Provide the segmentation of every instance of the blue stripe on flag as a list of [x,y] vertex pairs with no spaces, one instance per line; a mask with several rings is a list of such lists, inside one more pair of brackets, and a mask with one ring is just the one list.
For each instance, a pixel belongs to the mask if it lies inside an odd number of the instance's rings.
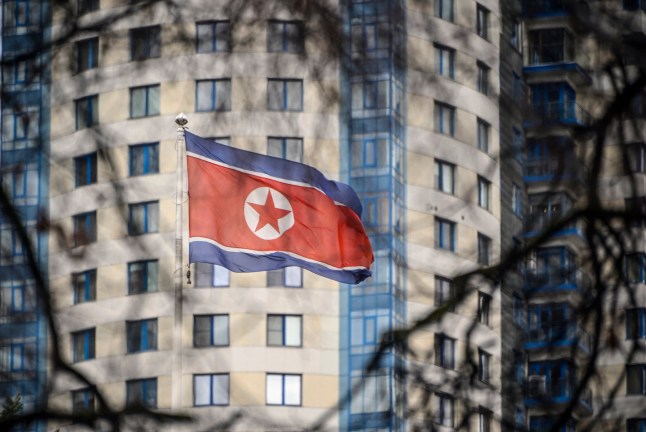
[[315,263],[299,259],[282,252],[274,252],[270,254],[256,254],[245,252],[236,252],[226,251],[208,242],[192,240],[189,245],[189,262],[200,262],[221,265],[234,272],[253,272],[271,270],[292,266],[299,266],[319,275],[347,284],[357,284],[372,275],[368,269],[346,270],[337,270]]

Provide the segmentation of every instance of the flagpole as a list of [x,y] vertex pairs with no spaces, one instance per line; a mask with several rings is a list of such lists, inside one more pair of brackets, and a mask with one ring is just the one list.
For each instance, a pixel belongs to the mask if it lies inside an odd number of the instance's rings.
[[181,409],[182,391],[182,324],[183,320],[182,289],[183,238],[183,210],[182,201],[184,193],[183,188],[184,179],[183,172],[183,152],[185,145],[185,131],[188,120],[184,113],[180,113],[175,119],[175,123],[179,126],[177,130],[176,147],[176,211],[175,244],[174,299],[175,299],[173,341],[173,358],[172,387],[172,409],[176,411]]

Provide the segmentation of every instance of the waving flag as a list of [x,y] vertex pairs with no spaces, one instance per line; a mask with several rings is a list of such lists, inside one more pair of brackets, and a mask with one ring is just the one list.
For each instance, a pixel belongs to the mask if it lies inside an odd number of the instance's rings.
[[272,270],[290,266],[300,266],[320,275],[345,283],[358,283],[371,275],[369,268],[374,259],[370,244],[361,222],[361,205],[355,192],[347,185],[328,180],[317,170],[306,165],[228,147],[186,132],[189,203],[189,247],[190,261],[217,264],[236,272],[246,272]]

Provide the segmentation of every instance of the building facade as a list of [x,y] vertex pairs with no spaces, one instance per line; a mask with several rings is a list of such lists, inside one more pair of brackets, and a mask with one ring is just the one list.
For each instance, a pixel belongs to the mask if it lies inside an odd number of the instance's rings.
[[[2,212],[1,226],[0,395],[22,394],[26,411],[46,403],[49,408],[79,414],[98,411],[97,389],[116,410],[136,403],[164,413],[181,412],[195,417],[197,424],[173,426],[177,430],[207,430],[232,421],[231,430],[303,430],[321,421],[325,430],[401,431],[406,430],[548,431],[566,409],[571,414],[560,430],[572,431],[592,416],[610,389],[600,384],[578,390],[577,382],[591,345],[587,331],[574,315],[586,289],[585,246],[580,226],[565,226],[502,278],[454,279],[459,275],[493,265],[523,247],[574,205],[584,186],[573,161],[586,153],[586,140],[575,132],[594,118],[596,82],[590,57],[596,46],[565,1],[465,0],[362,0],[323,2],[317,7],[288,9],[268,1],[237,14],[226,1],[191,1],[177,10],[162,2],[139,7],[122,0],[78,0],[70,10],[43,0],[3,0],[2,43],[3,75],[1,167],[4,188],[31,238],[37,262],[32,263],[9,211]],[[176,114],[186,112],[191,132],[236,147],[315,166],[328,177],[351,184],[364,205],[363,220],[375,254],[373,277],[356,286],[340,285],[297,268],[242,274],[205,264],[188,265],[186,240],[181,292],[175,291]],[[646,423],[637,406],[645,400],[644,365],[610,356],[601,360],[604,373],[643,381],[625,391],[619,424],[608,418],[608,430],[643,431]],[[36,267],[40,268],[51,294],[63,359],[90,379],[94,386],[63,376],[48,359],[47,306],[36,292]],[[645,17],[641,2],[608,2],[620,15]],[[644,308],[632,307],[627,315],[637,339],[644,337]],[[64,420],[25,426],[29,431],[78,429]],[[404,340],[387,332],[412,326],[417,330]],[[31,57],[23,54],[52,40],[63,40]],[[623,190],[610,198],[619,202],[632,197]],[[72,16],[84,29],[69,31]],[[180,196],[187,222],[187,193]],[[108,27],[95,25],[117,15]],[[372,361],[384,342],[379,361]]]

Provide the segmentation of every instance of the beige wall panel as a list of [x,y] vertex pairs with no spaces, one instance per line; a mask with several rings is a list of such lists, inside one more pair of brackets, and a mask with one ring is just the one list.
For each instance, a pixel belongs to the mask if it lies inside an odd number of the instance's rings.
[[[407,299],[411,302],[421,303],[427,305],[434,305],[435,283],[435,275],[427,271],[409,268],[406,273]],[[449,275],[437,275],[440,276],[451,276]]]
[[97,299],[98,301],[126,296],[127,294],[127,264],[118,264],[114,265],[100,267],[97,271]]
[[338,82],[322,81],[316,81],[304,80],[303,89],[303,107],[305,112],[311,112],[325,114],[333,114],[339,112],[339,86]]
[[180,113],[180,112],[191,111],[190,107],[195,107],[195,81],[188,81],[174,82],[165,82],[161,84],[161,93],[160,110],[161,114],[176,115]]
[[49,285],[53,306],[56,308],[61,308],[71,306],[73,302],[73,295],[71,285],[71,275],[52,279],[49,280]]
[[262,111],[266,110],[267,102],[267,79],[257,78],[237,78],[232,81],[232,111]]
[[113,322],[98,326],[96,329],[96,358],[122,356],[126,354],[126,324],[124,320],[119,322]]
[[75,54],[75,46],[73,42],[62,46],[60,48],[52,58],[51,68],[52,80],[55,81],[62,77],[67,77],[73,74],[75,71],[74,69],[76,65],[74,64]]
[[173,327],[174,319],[173,317],[166,316],[158,317],[158,351],[171,351],[173,347],[172,346]]
[[[339,316],[317,316],[319,317],[311,316],[306,318],[304,324],[309,323],[314,318],[318,318],[318,322],[320,326],[319,333],[315,334],[314,337],[307,335],[308,329],[305,329],[304,342],[308,346],[312,346],[318,348],[330,350],[338,350],[339,344]],[[312,339],[312,343],[307,341]]]
[[266,345],[266,315],[254,314],[230,314],[230,337],[231,343],[237,346],[262,346]]
[[164,57],[172,57],[184,55],[188,53],[192,54],[195,50],[195,34],[196,30],[195,23],[189,21],[179,24],[169,24],[162,26],[161,39],[162,53]]
[[75,187],[74,161],[70,159],[50,164],[50,191],[49,189],[50,196],[55,196],[72,191]]
[[[339,291],[339,283],[324,277],[315,274],[307,270],[303,270],[303,287],[309,290],[314,289],[318,290],[335,291]],[[336,295],[331,293],[330,295]]]
[[433,112],[434,101],[430,98],[408,93],[408,124],[412,126],[419,127],[420,129],[433,130],[434,127]]
[[233,27],[232,38],[234,52],[249,53],[265,53],[267,50],[266,31],[264,26],[259,26],[252,21],[241,21],[239,25]]
[[[428,156],[407,152],[407,182],[431,189],[436,188],[434,176],[435,171],[434,158]],[[457,180],[457,175],[455,177]]]
[[337,140],[314,139],[304,138],[303,143],[304,148],[303,163],[313,166],[318,169],[325,172],[339,172],[339,141]]
[[265,395],[266,379],[264,373],[235,373],[230,375],[230,401],[231,405],[265,405],[266,396]]
[[75,126],[75,114],[74,103],[71,102],[56,106],[52,106],[50,114],[51,118],[50,127],[51,125],[51,137],[53,141],[57,137],[73,133]]
[[99,97],[99,119],[102,124],[127,120],[129,117],[129,111],[130,95],[128,89],[123,89],[110,92],[101,93]]
[[159,200],[159,213],[160,217],[159,224],[159,232],[175,232],[175,202],[167,199],[165,200]]
[[114,207],[97,210],[97,241],[101,241],[125,237],[127,234],[127,222],[123,219],[125,214],[127,218],[127,209],[122,209]]
[[302,404],[304,407],[333,408],[338,401],[338,395],[339,381],[337,377],[314,375],[302,375]]
[[409,36],[407,39],[407,46],[408,52],[407,56],[408,60],[408,67],[419,71],[430,72],[434,71],[435,64],[434,66],[435,59],[434,55],[429,55],[429,53],[433,53],[433,47],[430,41],[423,39]]
[[157,378],[157,409],[167,409],[171,408],[172,386],[172,378],[169,376],[161,376]]
[[103,68],[114,65],[125,63],[130,61],[129,35],[129,31],[120,31],[118,32],[102,33],[100,40],[100,52],[99,63]]
[[407,221],[409,232],[409,241],[424,245],[434,245],[434,219],[432,215],[422,213],[413,211],[407,211]]
[[98,390],[102,392],[107,402],[113,406],[121,406],[125,405],[126,397],[126,384],[123,382],[111,382],[97,385]]

